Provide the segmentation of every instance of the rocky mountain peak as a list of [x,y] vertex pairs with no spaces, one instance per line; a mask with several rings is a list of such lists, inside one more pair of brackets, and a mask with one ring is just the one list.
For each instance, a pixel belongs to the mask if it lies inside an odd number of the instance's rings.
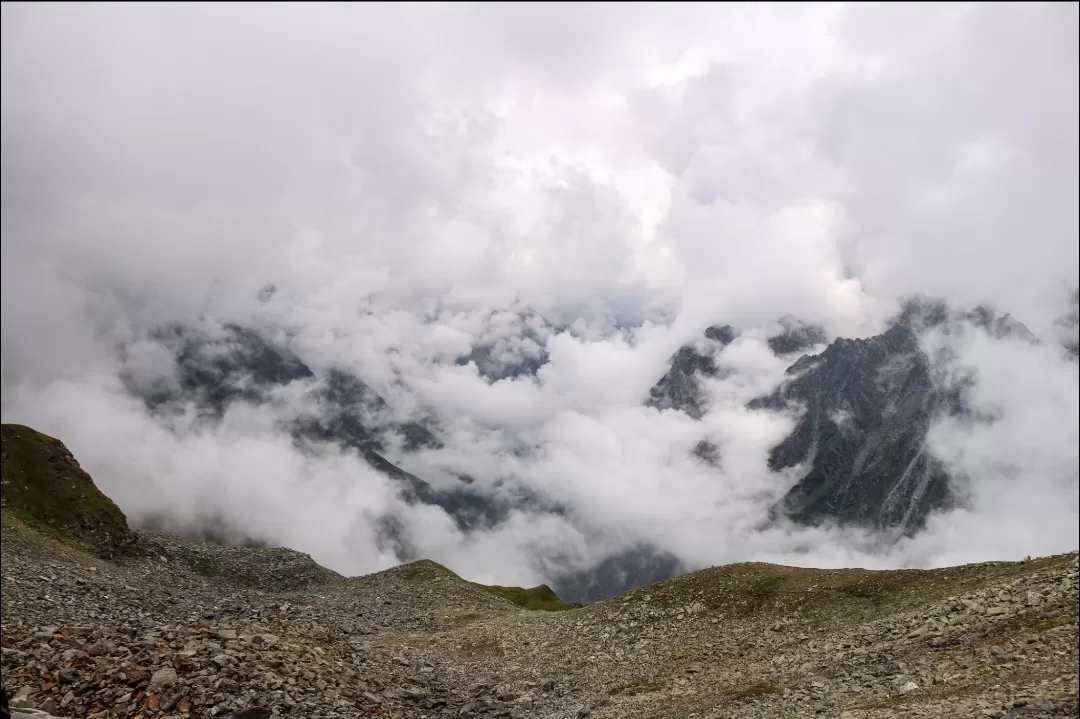
[[[966,413],[962,387],[938,387],[919,339],[920,333],[939,327],[949,333],[962,324],[981,328],[994,338],[1039,342],[1024,324],[1009,314],[998,316],[985,306],[958,313],[938,299],[916,296],[907,300],[882,334],[865,338],[837,338],[817,354],[803,354],[788,367],[784,384],[769,395],[749,402],[749,408],[796,412],[796,429],[769,453],[769,467],[775,471],[798,467],[807,470],[774,511],[774,517],[786,516],[802,523],[840,522],[906,532],[918,530],[932,510],[949,506],[952,500],[946,469],[926,450],[926,438],[931,422],[942,413]],[[651,390],[647,405],[659,408],[680,410],[699,420],[708,411],[704,382],[723,373],[712,356],[736,336],[729,326],[706,329],[706,345],[685,345],[673,356],[669,370]],[[784,332],[767,339],[774,354],[786,357],[828,341],[822,329],[785,316],[780,322]],[[721,458],[716,444],[704,438],[694,453],[708,463],[718,466]]]
[[767,342],[772,352],[778,356],[785,356],[804,351],[814,346],[823,344],[828,341],[828,337],[823,327],[803,322],[787,315],[779,321],[782,329],[778,334],[769,337]]
[[705,399],[700,384],[700,377],[715,377],[719,370],[713,358],[709,355],[703,354],[693,346],[688,345],[680,348],[672,358],[670,368],[666,374],[652,387],[646,404],[657,409],[675,409],[683,411],[696,419],[703,417],[705,410]]
[[1038,344],[1038,339],[1024,324],[1008,313],[996,317],[991,307],[979,306],[965,312],[952,311],[942,300],[917,296],[905,301],[900,311],[890,324],[908,327],[917,332],[921,332],[928,329],[965,323],[982,329],[996,339],[1012,338]]
[[793,377],[771,395],[752,402],[750,407],[801,411],[793,432],[770,452],[769,463],[773,470],[808,465],[808,473],[792,488],[778,509],[798,521],[813,523],[824,521],[852,522],[882,528],[914,529],[920,525],[930,511],[949,503],[948,474],[924,447],[930,423],[943,398],[933,384],[927,356],[921,351],[914,331],[906,325],[895,325],[880,336],[863,339],[837,339],[820,355],[802,358],[789,370]]
[[717,342],[724,346],[728,345],[736,339],[739,333],[730,325],[725,324],[723,325],[714,325],[709,327],[705,330],[704,335],[707,339]]
[[[707,408],[707,399],[701,380],[718,377],[721,372],[713,356],[740,336],[738,330],[727,324],[709,326],[703,333],[704,340],[682,346],[671,358],[668,372],[652,387],[645,405],[660,409],[673,409],[684,412],[696,419],[703,417]],[[771,351],[778,356],[788,356],[826,342],[828,337],[822,327],[805,323],[787,315],[779,321],[780,331],[766,339]]]

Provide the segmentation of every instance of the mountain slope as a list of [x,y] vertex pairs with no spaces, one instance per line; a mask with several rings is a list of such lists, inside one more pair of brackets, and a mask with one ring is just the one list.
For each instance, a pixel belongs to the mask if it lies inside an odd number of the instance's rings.
[[[562,513],[558,505],[521,488],[503,489],[497,494],[474,488],[472,479],[464,475],[452,489],[438,489],[387,459],[389,438],[398,438],[403,452],[440,445],[437,436],[423,423],[398,421],[384,398],[357,377],[335,368],[316,374],[282,342],[272,342],[258,332],[232,324],[200,330],[182,327],[166,327],[152,338],[173,367],[164,380],[148,381],[134,372],[128,373],[127,386],[155,414],[164,417],[194,408],[205,421],[220,421],[233,403],[245,402],[273,407],[279,395],[287,395],[292,418],[286,427],[301,448],[322,442],[356,450],[371,467],[396,481],[406,502],[437,506],[446,511],[463,532],[492,527],[506,519],[514,509]],[[557,593],[575,602],[598,601],[631,587],[671,575],[678,564],[673,556],[654,548],[636,547],[605,559],[595,571],[567,570],[550,577]],[[521,341],[478,348],[480,371],[512,376],[543,360],[538,334],[530,329]],[[242,536],[210,517],[199,527],[173,527],[165,516],[150,525],[232,544],[260,545],[262,538]],[[381,519],[381,547],[405,561],[417,558],[393,515]]]
[[[671,358],[668,372],[651,388],[645,405],[660,409],[673,409],[684,412],[696,419],[700,419],[706,411],[707,398],[701,383],[703,379],[719,377],[721,372],[712,355],[734,341],[740,335],[731,325],[714,325],[703,331],[704,340],[697,346],[690,344],[682,346]],[[807,324],[790,317],[780,319],[780,332],[768,338],[766,342],[772,352],[779,357],[785,357],[827,342],[827,337],[822,327]]]
[[[440,445],[436,436],[420,422],[396,422],[385,399],[358,378],[334,368],[319,376],[284,346],[270,342],[254,330],[234,325],[225,325],[210,333],[177,326],[163,329],[152,338],[169,356],[174,368],[167,381],[144,382],[129,374],[126,385],[155,413],[167,415],[193,406],[206,420],[218,421],[233,403],[273,404],[276,392],[298,388],[300,399],[291,401],[303,408],[287,428],[298,443],[330,443],[357,450],[369,465],[398,482],[402,495],[407,501],[435,505],[445,510],[463,528],[494,524],[509,508],[464,486],[443,492],[386,459],[386,436],[401,437],[404,451]],[[387,534],[392,535],[392,519],[388,517]]]
[[4,424],[0,429],[0,499],[5,515],[17,518],[64,541],[75,543],[103,556],[111,556],[123,550],[131,538],[126,519],[122,511],[100,491],[61,441],[22,425]]
[[926,437],[931,420],[945,399],[935,388],[930,375],[929,362],[912,330],[898,324],[882,335],[864,340],[837,340],[818,356],[805,356],[787,371],[794,378],[768,397],[752,402],[750,407],[782,410],[793,404],[805,408],[792,434],[772,450],[769,459],[770,468],[777,470],[809,462],[809,471],[790,491],[781,504],[782,510],[797,521],[812,523],[825,520],[851,522],[882,528],[898,527],[907,529],[917,527],[930,511],[949,502],[948,474],[926,449]]
[[503,598],[520,607],[533,610],[556,611],[566,611],[583,605],[564,602],[548,585],[540,585],[532,588],[510,587],[495,585],[485,585],[474,583],[474,585],[493,595]]
[[[788,379],[770,395],[750,401],[748,408],[798,412],[795,430],[770,451],[769,466],[774,471],[803,466],[807,469],[773,511],[773,518],[783,515],[803,524],[837,522],[909,533],[920,528],[931,511],[948,506],[952,500],[947,472],[925,447],[931,422],[942,413],[965,413],[963,387],[942,387],[935,383],[928,356],[919,344],[918,333],[936,326],[950,332],[959,322],[984,329],[993,338],[1039,343],[1025,325],[1008,314],[997,318],[984,306],[963,314],[952,312],[943,302],[918,296],[906,302],[886,333],[864,339],[836,339],[818,355],[804,355],[787,369]],[[735,331],[727,327],[706,330],[707,342],[701,346],[684,346],[673,356],[670,369],[652,389],[646,404],[661,409],[675,409],[701,420],[708,408],[703,381],[721,376],[725,370],[713,359],[714,352],[734,339]],[[780,322],[785,331],[766,341],[777,356],[786,356],[826,341],[822,329],[786,318]],[[694,451],[700,459],[715,466],[721,462],[719,448],[704,438]]]
[[776,410],[796,408],[802,413],[793,432],[771,451],[768,464],[775,470],[807,464],[808,470],[774,509],[801,523],[839,522],[910,533],[920,528],[932,511],[949,506],[953,500],[948,472],[927,448],[927,436],[934,419],[944,414],[962,415],[976,421],[993,421],[974,414],[966,404],[964,385],[945,386],[931,374],[931,360],[919,343],[918,332],[934,327],[949,333],[962,323],[983,329],[994,339],[1038,343],[1038,339],[1021,323],[1008,314],[997,318],[984,306],[961,315],[951,313],[944,303],[919,297],[908,301],[885,334],[859,340],[837,339],[819,355],[802,357],[786,371],[792,378],[769,396],[751,402],[749,406]]
[[692,346],[684,346],[672,357],[669,371],[652,387],[646,405],[658,409],[674,409],[682,411],[697,420],[705,415],[705,398],[700,385],[701,378],[717,377],[718,369],[711,356],[702,354]]
[[1065,717],[1077,714],[1078,554],[922,571],[822,570],[749,563],[709,569],[640,588],[599,604],[560,612],[528,611],[432,562],[422,560],[359,578],[343,578],[290,550],[228,547],[138,531],[130,551],[110,561],[19,518],[22,506],[8,505],[1,528],[2,680],[15,708],[33,706],[67,717],[293,717],[352,719],[358,716],[644,719],[763,717]]

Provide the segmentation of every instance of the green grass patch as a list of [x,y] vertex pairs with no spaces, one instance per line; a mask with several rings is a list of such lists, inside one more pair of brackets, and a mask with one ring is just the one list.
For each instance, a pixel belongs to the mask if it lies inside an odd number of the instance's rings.
[[520,607],[530,610],[553,611],[564,611],[580,607],[581,605],[565,602],[559,598],[551,588],[546,585],[541,585],[531,588],[511,587],[492,585],[486,585],[470,582],[474,586],[489,593],[507,600]]
[[856,623],[953,595],[965,593],[1010,577],[1033,573],[1041,569],[1070,562],[1075,553],[1021,562],[996,562],[930,570],[811,569],[759,563],[744,563],[711,568],[630,591],[624,601],[642,601],[647,594],[652,608],[676,609],[697,604],[707,613],[716,612],[735,617],[783,618],[797,620],[811,627],[827,623]]
[[755,684],[729,690],[726,693],[728,697],[736,700],[778,693],[781,689],[771,682],[761,682]]
[[0,493],[6,513],[16,517],[32,527],[62,541],[75,543],[104,556],[112,556],[132,541],[125,516],[115,503],[100,491],[61,441],[22,425],[4,424],[0,428],[2,447],[0,454]]
[[607,693],[612,696],[619,695],[632,696],[659,691],[663,689],[663,685],[654,678],[638,677],[627,682],[618,684],[608,689]]
[[1021,628],[1037,633],[1040,633],[1076,622],[1076,616],[1063,616],[1034,622],[1022,626]]

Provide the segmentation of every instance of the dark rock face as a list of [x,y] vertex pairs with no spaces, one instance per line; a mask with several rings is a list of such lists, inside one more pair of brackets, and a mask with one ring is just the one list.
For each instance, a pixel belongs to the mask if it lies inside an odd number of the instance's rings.
[[1075,289],[1070,293],[1069,310],[1056,323],[1058,328],[1060,341],[1068,356],[1074,361],[1080,360],[1080,290]]
[[[998,316],[983,306],[962,314],[951,311],[942,300],[916,296],[906,302],[884,335],[860,340],[838,339],[819,355],[802,355],[786,372],[792,378],[772,394],[749,403],[751,408],[780,410],[797,408],[802,411],[794,432],[770,452],[769,465],[774,472],[807,463],[810,468],[773,511],[773,518],[784,514],[806,525],[826,521],[907,532],[917,530],[932,511],[950,503],[949,479],[941,463],[931,456],[925,444],[932,420],[943,413],[966,416],[975,421],[994,421],[994,417],[977,416],[966,403],[968,385],[961,374],[948,388],[935,384],[930,368],[930,358],[921,349],[916,335],[927,328],[942,328],[948,333],[961,323],[983,328],[992,337],[1037,343],[1038,339],[1010,315]],[[712,357],[688,345],[673,355],[671,369],[650,391],[648,406],[685,411],[691,418],[702,419],[706,410],[702,381],[721,373]],[[782,334],[768,338],[773,353],[784,357],[826,342],[825,329],[784,317]],[[720,451],[710,439],[704,438],[692,454],[708,464],[720,466]],[[706,339],[727,343],[735,338],[730,327],[712,327],[705,332]]]
[[896,325],[880,336],[858,340],[837,339],[821,355],[800,358],[788,371],[794,378],[771,395],[751,402],[751,407],[779,410],[798,404],[805,409],[793,433],[770,452],[770,469],[778,470],[809,462],[810,470],[790,491],[776,509],[802,523],[830,520],[879,528],[911,530],[920,527],[929,512],[950,502],[948,477],[940,463],[926,450],[926,438],[933,415],[946,406],[947,396],[934,388],[928,359],[919,346],[915,332],[908,326]]
[[[983,306],[961,315],[951,311],[943,301],[917,296],[906,302],[886,333],[863,340],[838,339],[816,356],[803,355],[786,371],[791,379],[771,395],[750,402],[750,408],[802,411],[794,432],[770,452],[769,465],[775,471],[807,464],[808,471],[774,509],[773,516],[786,515],[798,522],[811,524],[829,521],[904,532],[916,531],[934,509],[947,506],[952,500],[946,470],[926,449],[926,439],[932,420],[943,413],[966,416],[976,421],[994,421],[993,417],[976,415],[966,404],[966,382],[961,372],[950,387],[939,386],[931,375],[930,359],[919,345],[917,333],[934,327],[950,332],[959,323],[978,326],[995,338],[1039,342],[1032,333],[1010,315],[999,317]],[[669,372],[652,388],[647,404],[662,409],[677,409],[699,420],[707,410],[702,381],[722,372],[710,355],[687,345],[674,354]],[[772,351],[780,357],[826,342],[824,329],[786,318],[780,321],[785,331],[767,340]],[[692,453],[707,465],[720,466],[721,454],[716,444],[705,437]],[[736,337],[730,327],[713,327],[706,331],[707,339],[725,344]]]
[[893,324],[906,326],[918,331],[943,324],[949,319],[949,309],[945,302],[939,299],[917,295],[905,301],[899,313],[893,320]]
[[125,378],[130,389],[135,389],[152,409],[165,411],[176,401],[190,401],[204,417],[221,417],[230,403],[238,400],[259,401],[268,389],[295,381],[314,378],[312,371],[290,353],[273,348],[252,330],[227,324],[219,335],[212,336],[179,326],[170,326],[155,333],[151,339],[166,350],[174,359],[176,367],[176,382],[148,387],[135,384],[130,378]]
[[692,451],[693,455],[707,464],[714,467],[719,467],[721,460],[720,449],[714,442],[704,439],[697,443]]
[[995,417],[977,413],[968,405],[967,392],[973,379],[961,373],[946,387],[931,374],[931,361],[919,344],[917,332],[938,327],[949,333],[960,323],[977,326],[995,338],[1039,343],[1037,338],[1023,324],[1007,314],[996,318],[988,308],[980,307],[963,314],[954,313],[940,300],[916,296],[905,303],[889,330],[879,336],[858,340],[838,339],[819,355],[802,357],[786,371],[793,378],[769,396],[751,402],[749,407],[779,410],[798,406],[803,412],[792,434],[771,451],[768,464],[775,471],[808,463],[809,470],[774,509],[774,516],[784,514],[798,522],[812,524],[828,521],[910,533],[920,528],[933,510],[951,505],[950,479],[942,463],[931,455],[925,444],[932,420],[944,414],[962,416],[974,421],[994,422]]
[[[128,383],[154,410],[167,411],[171,402],[192,402],[203,417],[220,419],[230,404],[237,401],[263,402],[271,392],[294,382],[317,379],[310,368],[286,348],[273,345],[251,329],[226,324],[219,335],[211,336],[182,327],[168,327],[153,338],[173,355],[177,369],[175,386],[158,386],[151,390]],[[429,429],[417,423],[396,423],[381,420],[389,408],[383,398],[357,378],[338,369],[331,369],[311,391],[311,397],[319,402],[323,410],[318,418],[298,419],[297,432],[308,439],[330,441],[341,439],[362,450],[385,451],[381,435],[384,430],[403,435],[406,450],[438,446],[438,441]]]
[[[323,431],[331,440],[336,437],[347,437],[357,444],[368,445],[377,451],[385,451],[385,447],[374,429],[378,427],[378,417],[388,412],[389,408],[384,399],[357,378],[340,370],[334,369],[327,373],[323,387],[315,394],[328,410],[322,421]],[[403,436],[405,451],[414,451],[424,448],[438,448],[442,444],[427,427],[417,422],[391,423],[385,427]]]
[[[158,333],[154,339],[175,358],[176,383],[144,387],[128,379],[128,388],[143,398],[150,410],[164,414],[190,402],[208,422],[222,417],[232,402],[243,401],[257,403],[266,401],[272,392],[296,382],[310,382],[309,396],[319,402],[319,413],[299,416],[289,428],[297,444],[324,442],[355,450],[375,469],[401,483],[402,494],[406,501],[437,505],[449,513],[461,528],[493,525],[509,512],[509,502],[498,502],[467,487],[443,492],[398,467],[385,457],[384,434],[395,433],[402,437],[405,451],[440,446],[437,437],[420,422],[395,423],[387,418],[389,408],[382,397],[355,376],[333,368],[322,379],[288,349],[272,344],[250,329],[229,324],[213,336],[182,327],[170,327]],[[195,528],[225,537],[222,527]],[[394,532],[387,529],[388,544],[395,544]],[[243,538],[243,542],[258,542],[257,538]],[[387,518],[389,528],[394,518]]]
[[767,341],[769,347],[775,355],[782,356],[804,351],[816,345],[822,344],[827,341],[827,335],[822,327],[815,325],[809,325],[790,318],[784,318],[780,321],[784,329],[780,334],[770,337]]
[[505,339],[501,339],[491,344],[474,347],[468,356],[457,359],[457,365],[475,364],[480,375],[492,381],[503,379],[535,375],[548,360],[548,354],[542,339],[532,332],[526,331],[523,338],[516,338],[512,341]]
[[720,343],[725,346],[736,339],[738,335],[737,331],[729,325],[715,325],[710,327],[705,330],[704,334],[706,338]]
[[[706,408],[706,400],[700,380],[718,376],[720,370],[710,354],[706,354],[691,345],[683,345],[672,358],[669,371],[652,387],[646,405],[659,409],[674,409],[685,412],[695,419],[703,418]],[[783,328],[781,333],[768,339],[767,343],[775,355],[783,356],[802,351],[827,341],[824,329],[815,325],[809,325],[786,316],[780,322]],[[736,339],[739,333],[729,325],[715,325],[705,329],[704,336],[715,347],[724,347]]]
[[[651,389],[645,405],[659,409],[673,409],[685,412],[697,420],[704,416],[706,399],[700,384],[700,377],[714,377],[718,375],[719,369],[711,356],[700,352],[693,345],[684,345],[672,356],[670,369]],[[729,325],[715,325],[706,329],[704,333],[705,338],[721,347],[731,343],[739,334]]]
[[951,312],[945,303],[939,299],[916,296],[907,300],[891,324],[904,326],[920,331],[931,328],[946,327],[949,323],[964,322],[983,329],[995,339],[1019,339],[1035,344],[1040,341],[1024,324],[1008,314],[996,318],[992,310],[984,306],[978,306],[968,312],[961,314]]
[[703,417],[705,409],[705,398],[697,376],[715,377],[719,371],[711,356],[701,354],[691,346],[684,346],[673,356],[670,370],[651,389],[647,405],[659,409],[675,409],[683,411],[696,419]]
[[1018,339],[1034,344],[1038,344],[1039,340],[1024,324],[1013,318],[1011,314],[1007,314],[994,320],[988,328],[991,335],[997,339],[1011,338]]

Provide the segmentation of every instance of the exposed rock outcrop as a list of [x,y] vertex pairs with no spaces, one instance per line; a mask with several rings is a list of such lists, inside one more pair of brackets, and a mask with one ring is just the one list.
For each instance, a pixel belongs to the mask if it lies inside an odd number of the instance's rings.
[[802,413],[792,434],[770,452],[770,468],[777,470],[809,463],[809,471],[791,490],[778,508],[798,521],[813,523],[827,520],[856,523],[883,528],[916,528],[932,509],[942,506],[950,497],[947,473],[925,446],[931,420],[943,405],[944,397],[934,386],[927,358],[911,328],[897,324],[881,336],[857,340],[838,339],[819,355],[803,357],[787,371],[794,378],[768,397],[753,401],[751,407],[781,410],[796,406]]

